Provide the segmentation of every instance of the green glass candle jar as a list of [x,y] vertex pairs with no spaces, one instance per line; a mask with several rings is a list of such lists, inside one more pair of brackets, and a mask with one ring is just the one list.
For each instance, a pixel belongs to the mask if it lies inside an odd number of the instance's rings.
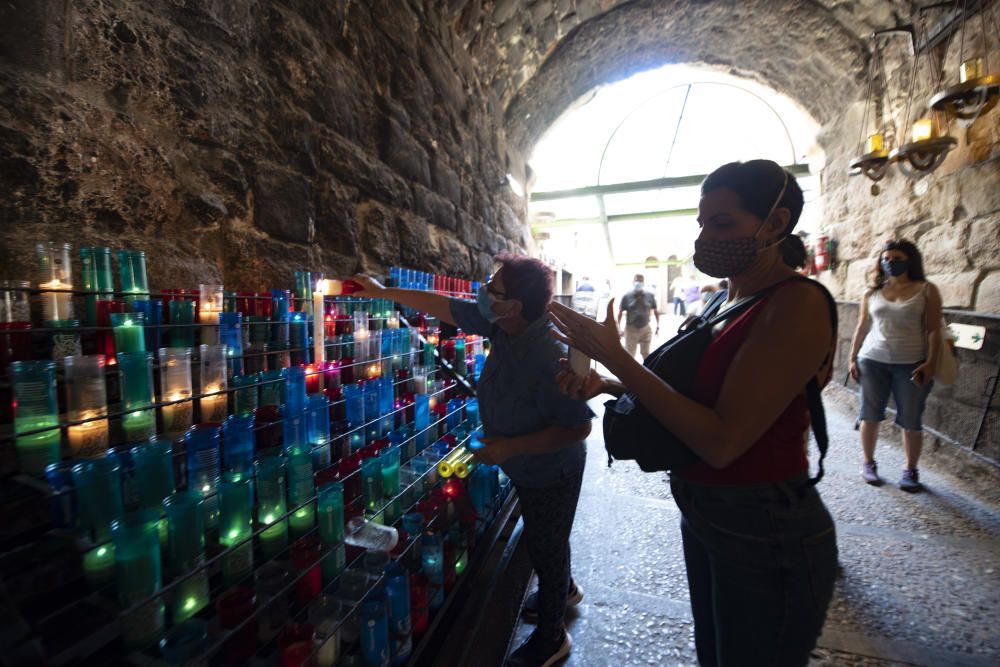
[[251,575],[253,567],[253,541],[249,539],[252,534],[252,509],[253,489],[252,478],[237,472],[228,472],[223,474],[218,486],[220,501],[219,543],[229,551],[223,556],[222,565],[223,585],[227,587],[233,586]]
[[113,329],[114,340],[116,353],[134,353],[145,352],[144,317],[142,313],[132,312],[128,313],[111,313],[110,318]]
[[170,328],[168,334],[171,347],[180,348],[190,348],[195,346],[195,338],[193,325],[195,320],[195,301],[177,299],[169,301],[168,310]]
[[174,492],[175,487],[173,457],[173,442],[170,438],[154,437],[147,442],[131,448],[134,473],[140,508],[147,509],[158,509],[164,500]]
[[168,527],[168,572],[174,577],[187,577],[174,586],[170,594],[171,616],[175,624],[183,622],[209,604],[209,585],[207,572],[204,568],[204,550],[205,546],[203,498],[200,493],[193,491],[173,493],[163,501]]
[[267,559],[274,557],[287,547],[288,541],[287,522],[281,518],[286,512],[285,475],[285,459],[281,456],[266,456],[256,462],[256,481],[258,501],[257,512],[257,526],[264,529],[259,536],[261,555]]
[[[41,476],[47,466],[58,461],[60,457],[60,436],[56,390],[56,368],[54,363],[49,361],[18,361],[10,364],[8,371],[14,393],[14,430],[17,435],[15,443],[20,472]],[[48,429],[33,433],[39,429]]]
[[153,402],[152,365],[152,355],[147,352],[136,352],[132,353],[120,353],[116,355],[122,378],[122,395],[124,408],[126,413],[121,419],[127,443],[141,443],[156,435],[155,409],[147,409]]
[[[113,521],[111,527],[115,550],[116,584],[119,602],[123,610],[130,608],[160,591],[162,583],[159,533],[158,524],[160,516],[157,510],[142,510]],[[164,606],[159,596],[120,616],[121,637],[127,649],[141,649],[154,645],[161,638],[164,628]]]
[[294,539],[300,537],[313,528],[315,521],[315,505],[310,500],[314,494],[313,470],[311,453],[308,446],[299,446],[286,451],[286,459],[288,499],[289,506],[293,507],[305,504],[293,512],[290,518],[291,530]]

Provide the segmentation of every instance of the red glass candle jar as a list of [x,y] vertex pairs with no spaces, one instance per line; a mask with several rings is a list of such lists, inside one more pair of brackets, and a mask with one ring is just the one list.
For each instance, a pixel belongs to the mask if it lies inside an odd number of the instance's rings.
[[225,592],[217,599],[215,607],[222,629],[232,630],[248,619],[251,620],[230,635],[225,644],[224,653],[224,663],[229,667],[234,667],[247,664],[253,657],[257,650],[257,621],[251,618],[255,612],[256,600],[253,589],[245,587],[236,587]]

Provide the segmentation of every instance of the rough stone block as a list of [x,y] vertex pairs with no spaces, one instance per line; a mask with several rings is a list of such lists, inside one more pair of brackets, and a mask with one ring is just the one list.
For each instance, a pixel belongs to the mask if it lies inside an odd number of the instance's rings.
[[456,229],[456,217],[454,205],[450,202],[434,192],[418,185],[414,185],[414,196],[415,212],[428,220],[433,224],[439,227],[453,231]]
[[387,122],[387,133],[384,151],[384,160],[403,175],[411,180],[429,187],[431,182],[429,160],[426,150],[396,121],[390,118]]
[[969,239],[966,250],[967,255],[975,268],[987,269],[1000,268],[1000,214],[988,216],[982,219],[974,220],[969,226]]
[[974,310],[987,313],[1000,314],[1000,271],[993,271],[987,275],[979,285],[977,292]]
[[369,260],[369,268],[374,268],[371,264],[381,267],[386,266],[396,261],[400,253],[400,242],[397,221],[393,211],[382,205],[372,201],[360,203],[357,210],[358,225],[361,237],[363,241],[364,253]]
[[963,251],[966,246],[965,242],[968,230],[965,223],[940,223],[935,225],[931,224],[926,232],[916,237],[916,242],[924,260],[925,269],[926,273],[943,273],[961,271],[968,268]]
[[935,284],[941,293],[943,308],[972,308],[976,287],[981,271],[967,271],[954,273],[934,274],[928,275],[928,280]]
[[312,243],[315,236],[315,214],[311,200],[311,190],[309,182],[300,175],[276,166],[261,165],[255,180],[254,192],[255,202],[254,220],[260,229],[276,239],[301,243]]
[[457,206],[461,204],[462,198],[461,182],[457,173],[447,165],[445,161],[439,156],[436,156],[433,162],[433,186],[436,191]]

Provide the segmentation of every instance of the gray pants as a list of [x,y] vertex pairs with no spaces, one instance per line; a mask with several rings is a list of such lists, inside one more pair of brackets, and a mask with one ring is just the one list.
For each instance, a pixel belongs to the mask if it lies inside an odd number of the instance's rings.
[[524,536],[530,560],[538,578],[538,596],[539,618],[537,629],[543,636],[554,640],[561,636],[571,573],[570,536],[582,483],[583,471],[582,466],[580,472],[543,488],[517,487],[524,523]]

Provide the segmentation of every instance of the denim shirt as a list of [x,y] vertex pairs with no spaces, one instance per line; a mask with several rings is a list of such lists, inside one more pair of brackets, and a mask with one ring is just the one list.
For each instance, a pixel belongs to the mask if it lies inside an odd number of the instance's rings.
[[[588,423],[594,416],[585,401],[571,398],[560,392],[555,382],[555,375],[560,370],[559,359],[567,356],[566,346],[549,336],[551,325],[545,315],[532,323],[520,335],[512,337],[482,317],[475,302],[452,299],[450,309],[455,322],[465,332],[489,337],[493,346],[480,376],[477,391],[481,418],[487,436],[515,437],[529,434],[552,426],[575,428]],[[585,457],[584,442],[578,442],[555,452],[510,457],[501,467],[516,485],[532,488],[541,488],[582,471]]]

